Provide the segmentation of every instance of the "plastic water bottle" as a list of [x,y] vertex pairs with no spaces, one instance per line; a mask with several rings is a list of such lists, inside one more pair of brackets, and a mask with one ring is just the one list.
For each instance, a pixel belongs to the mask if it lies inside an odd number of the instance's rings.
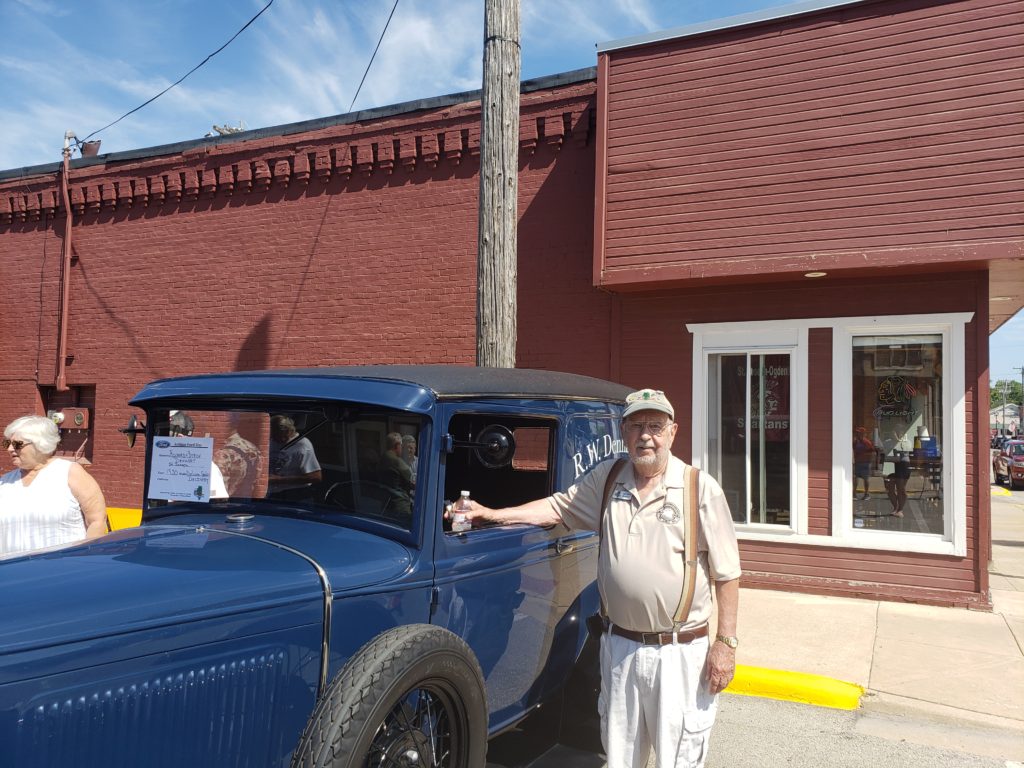
[[470,491],[462,490],[460,497],[455,503],[453,509],[451,531],[460,533],[472,529],[472,522],[468,519],[467,514],[471,509]]

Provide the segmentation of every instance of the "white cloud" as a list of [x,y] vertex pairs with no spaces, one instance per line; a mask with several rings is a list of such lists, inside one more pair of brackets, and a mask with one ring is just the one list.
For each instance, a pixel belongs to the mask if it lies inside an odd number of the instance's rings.
[[[0,169],[57,161],[64,130],[73,129],[82,138],[159,93],[231,36],[267,0],[251,0],[244,4],[204,4],[198,0],[149,0],[145,3],[96,0],[88,14],[53,20],[64,9],[51,0],[0,0],[9,20],[0,67],[6,93],[0,111],[6,142],[0,149]],[[275,0],[274,4],[236,40],[183,83],[102,134],[103,151],[117,151],[199,138],[215,123],[263,127],[346,112],[393,5],[390,0]],[[354,108],[362,109],[480,88],[484,5],[478,0],[401,0]],[[529,78],[595,64],[594,43],[682,22],[689,6],[668,0],[522,0],[523,75]]]
[[615,0],[614,4],[627,19],[629,19],[642,26],[645,31],[653,31],[659,28],[650,4],[645,0]]
[[[386,3],[355,3],[322,7],[310,16],[305,5],[286,1],[272,23],[259,34],[267,43],[260,75],[263,91],[288,99],[294,111],[310,118],[347,112],[392,7]],[[482,11],[473,0],[451,0],[443,5],[408,0],[398,6],[355,105],[355,109],[372,107],[479,86],[478,64],[482,42]]]
[[69,15],[72,11],[47,0],[13,0],[18,4],[23,6],[29,11],[36,14],[41,14],[57,18]]

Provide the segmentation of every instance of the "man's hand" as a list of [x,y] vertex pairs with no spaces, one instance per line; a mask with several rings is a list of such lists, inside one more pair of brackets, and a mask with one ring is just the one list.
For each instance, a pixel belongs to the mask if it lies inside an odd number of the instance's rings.
[[[714,640],[710,645],[705,666],[709,692],[714,695],[719,693],[726,688],[733,678],[735,671],[735,658],[736,650],[721,642]],[[717,632],[722,635],[735,637],[737,633],[737,618],[739,598],[739,578],[726,581],[715,581],[715,601],[718,607]]]
[[712,641],[708,653],[705,668],[709,692],[713,695],[718,694],[727,687],[733,678],[735,671],[735,650],[721,642]]
[[[471,501],[470,508],[466,515],[474,527],[481,527],[487,524],[507,525],[512,524],[527,524],[543,526],[552,526],[562,521],[546,498],[515,507],[496,509],[489,508],[475,501]],[[447,520],[455,513],[453,509],[446,508],[444,515]]]

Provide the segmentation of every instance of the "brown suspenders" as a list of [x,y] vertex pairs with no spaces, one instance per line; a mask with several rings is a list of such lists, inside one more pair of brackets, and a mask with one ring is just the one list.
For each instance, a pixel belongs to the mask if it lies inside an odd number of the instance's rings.
[[[694,596],[696,581],[699,513],[699,469],[688,465],[684,491],[683,512],[686,522],[684,529],[684,579],[679,603],[674,616],[675,628],[684,623],[689,614]],[[600,550],[603,545],[605,516],[608,512],[610,498],[617,476],[629,459],[619,458],[613,465],[607,477],[602,498],[599,528],[599,563],[600,561]],[[602,597],[601,615],[607,617]]]
[[698,494],[699,470],[691,465],[687,470],[687,476],[684,491],[684,514],[686,521],[684,533],[684,579],[680,602],[674,617],[675,627],[682,625],[688,617],[694,596],[696,579],[698,535],[698,519],[699,499]]

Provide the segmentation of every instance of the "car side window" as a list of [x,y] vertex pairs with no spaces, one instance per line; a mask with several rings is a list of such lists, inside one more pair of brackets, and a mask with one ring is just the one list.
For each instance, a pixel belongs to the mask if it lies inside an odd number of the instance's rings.
[[[282,402],[271,409],[254,407],[218,410],[154,411],[156,436],[171,438],[190,437],[208,453],[204,467],[208,473],[200,484],[209,486],[209,492],[187,500],[200,502],[241,501],[261,504],[261,511],[341,523],[351,516],[385,523],[408,531],[412,528],[419,468],[418,445],[423,425],[421,418],[403,411],[312,402],[288,404]],[[151,482],[146,507],[156,511],[178,498],[163,492]],[[170,447],[171,439],[160,441]]]
[[[444,486],[444,499],[451,503],[459,498],[461,491],[469,491],[471,498],[488,507],[497,508],[519,505],[551,494],[554,489],[554,452],[557,420],[529,419],[508,415],[468,413],[454,415],[449,424],[449,432],[453,439],[453,451],[446,459]],[[445,530],[450,531],[450,522],[445,520]]]

